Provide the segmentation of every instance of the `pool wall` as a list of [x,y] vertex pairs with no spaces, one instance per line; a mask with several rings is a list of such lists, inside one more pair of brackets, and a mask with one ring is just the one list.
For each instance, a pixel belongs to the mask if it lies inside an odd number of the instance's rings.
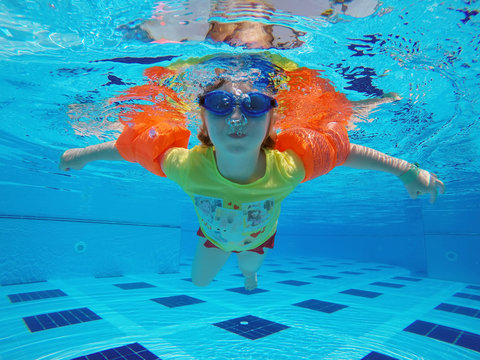
[[[177,272],[181,257],[192,257],[195,250],[198,224],[188,197],[174,184],[161,179],[158,188],[151,188],[154,176],[131,164],[114,164],[111,169],[125,169],[125,179],[111,178],[95,175],[95,167],[80,172],[60,173],[56,168],[55,159],[51,158],[51,171],[34,172],[29,169],[8,173],[0,192],[2,203],[0,218],[0,280],[1,284],[89,275],[98,276],[151,272]],[[387,209],[367,197],[356,201],[334,201],[316,205],[315,214],[301,207],[307,199],[300,199],[295,194],[284,202],[275,248],[269,257],[280,256],[319,256],[386,263],[404,267],[415,273],[441,279],[476,283],[480,283],[480,240],[478,199],[459,197],[454,201],[447,197],[442,198],[434,205],[429,204],[427,199],[411,200],[399,190],[393,197],[396,203]],[[342,217],[331,217],[342,213]]]

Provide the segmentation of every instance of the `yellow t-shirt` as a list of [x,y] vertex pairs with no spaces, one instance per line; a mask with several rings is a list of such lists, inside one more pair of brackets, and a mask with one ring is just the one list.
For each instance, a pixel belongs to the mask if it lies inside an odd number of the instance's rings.
[[191,197],[203,233],[213,244],[226,251],[243,251],[255,248],[263,243],[275,233],[283,199],[304,179],[305,173],[302,161],[296,154],[289,150],[282,152],[275,150],[265,150],[266,160],[266,171],[263,177],[250,184],[241,184],[235,183],[223,177],[218,171],[212,147],[196,146],[192,149],[176,148],[170,149],[163,158],[162,168],[167,176],[178,184]]

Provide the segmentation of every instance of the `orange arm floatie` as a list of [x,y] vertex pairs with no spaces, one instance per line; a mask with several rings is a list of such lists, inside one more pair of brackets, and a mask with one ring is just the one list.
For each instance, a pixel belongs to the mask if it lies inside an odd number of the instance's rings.
[[325,174],[332,170],[336,166],[343,164],[349,155],[350,149],[350,144],[347,131],[343,125],[333,122],[324,127],[316,130],[305,128],[291,128],[278,134],[276,144],[276,149],[280,151],[292,150],[301,158],[305,168],[305,175],[304,182]]
[[132,127],[126,126],[124,130],[116,142],[117,149],[122,157],[128,161],[133,162],[137,162],[149,171],[159,176],[166,177],[161,167],[161,163],[163,156],[168,149],[176,147],[180,147],[187,148],[190,135],[190,130],[179,126],[173,127],[163,124],[159,124],[154,126],[136,126]]
[[125,126],[122,133],[116,141],[116,147],[122,157],[128,161],[138,163],[151,172],[159,176],[165,177],[161,164],[163,156],[168,149],[176,147],[187,148],[191,132],[186,128],[186,120],[185,109],[181,106],[182,102],[176,91],[164,84],[164,80],[177,75],[175,71],[161,67],[153,67],[145,70],[145,75],[152,80],[146,84],[133,87],[127,90],[125,94],[119,96],[113,100],[121,103],[117,106],[123,111],[119,119]]

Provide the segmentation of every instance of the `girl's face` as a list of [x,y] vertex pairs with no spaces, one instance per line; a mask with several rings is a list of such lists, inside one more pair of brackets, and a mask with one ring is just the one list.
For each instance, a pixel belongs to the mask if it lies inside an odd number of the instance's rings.
[[[271,129],[272,123],[273,108],[259,116],[252,117],[243,113],[237,103],[232,113],[224,116],[215,114],[208,110],[202,107],[201,114],[202,120],[206,126],[209,136],[217,151],[224,151],[232,153],[237,153],[248,152],[254,150],[259,150],[264,140]],[[231,93],[237,98],[241,98],[250,92],[263,92],[253,87],[249,82],[237,82],[233,83],[227,81],[217,89]]]

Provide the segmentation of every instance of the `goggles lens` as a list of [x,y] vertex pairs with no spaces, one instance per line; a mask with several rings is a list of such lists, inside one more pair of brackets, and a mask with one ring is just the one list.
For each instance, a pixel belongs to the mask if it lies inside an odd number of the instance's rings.
[[238,105],[240,106],[242,112],[246,115],[252,117],[257,117],[262,115],[267,112],[273,107],[277,106],[276,100],[260,92],[251,92],[241,96],[236,97],[230,92],[220,90],[216,90],[208,93],[201,97],[200,98],[200,105],[216,115],[225,116],[233,112],[234,108]]

